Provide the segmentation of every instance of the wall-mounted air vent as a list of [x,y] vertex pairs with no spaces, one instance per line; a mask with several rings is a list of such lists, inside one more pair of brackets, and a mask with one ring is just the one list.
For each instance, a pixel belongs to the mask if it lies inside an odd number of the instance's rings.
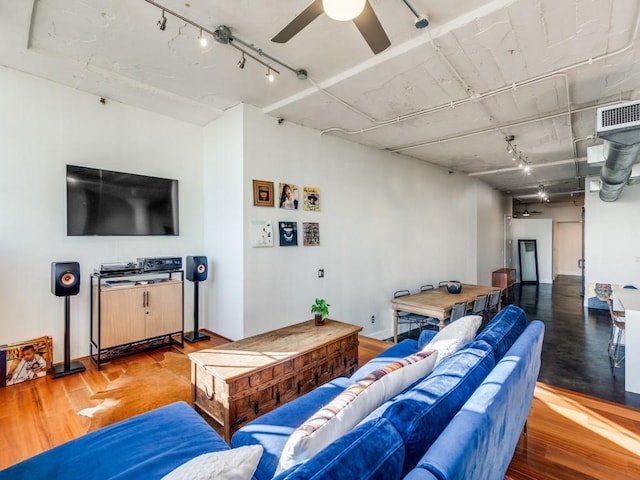
[[597,133],[605,132],[615,130],[627,130],[625,129],[640,127],[640,101],[634,101],[597,109]]

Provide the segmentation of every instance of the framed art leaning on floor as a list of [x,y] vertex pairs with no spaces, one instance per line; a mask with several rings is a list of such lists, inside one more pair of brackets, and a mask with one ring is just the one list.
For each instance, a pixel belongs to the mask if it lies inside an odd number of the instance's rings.
[[52,362],[51,353],[51,337],[44,336],[29,341],[0,346],[0,387],[13,385],[38,378],[46,376]]

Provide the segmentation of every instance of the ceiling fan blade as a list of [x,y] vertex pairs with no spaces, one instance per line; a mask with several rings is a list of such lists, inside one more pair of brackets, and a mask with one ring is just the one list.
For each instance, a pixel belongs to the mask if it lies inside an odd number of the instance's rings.
[[368,0],[367,0],[363,12],[357,17],[353,21],[368,44],[374,54],[378,54],[390,46],[391,43],[384,30],[378,18]]
[[324,12],[323,7],[322,0],[314,0],[313,2],[287,25],[275,36],[271,40],[272,42],[279,43],[285,43],[288,41]]

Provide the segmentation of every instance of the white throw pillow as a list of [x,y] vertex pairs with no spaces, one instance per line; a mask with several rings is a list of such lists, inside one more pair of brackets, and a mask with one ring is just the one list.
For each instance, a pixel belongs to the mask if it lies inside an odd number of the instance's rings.
[[164,476],[162,480],[251,480],[263,453],[263,447],[259,445],[250,445],[228,450],[203,454],[188,461]]
[[313,415],[290,436],[281,455],[276,475],[296,465],[309,459],[336,440],[350,431],[368,415],[382,404],[407,388],[429,373],[433,369],[437,356],[436,352],[423,351],[387,365],[376,370],[360,381],[349,387],[328,404]]
[[480,326],[482,321],[482,317],[477,315],[468,315],[452,322],[434,336],[432,340],[423,348],[423,351],[436,350],[438,354],[436,365],[450,355],[454,353],[467,343],[474,339],[477,331]]

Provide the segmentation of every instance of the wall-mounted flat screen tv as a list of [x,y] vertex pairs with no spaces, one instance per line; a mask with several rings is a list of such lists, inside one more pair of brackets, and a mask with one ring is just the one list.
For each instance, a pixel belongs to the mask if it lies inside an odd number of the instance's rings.
[[67,165],[67,236],[128,236],[179,235],[178,180],[159,178],[77,166]]

